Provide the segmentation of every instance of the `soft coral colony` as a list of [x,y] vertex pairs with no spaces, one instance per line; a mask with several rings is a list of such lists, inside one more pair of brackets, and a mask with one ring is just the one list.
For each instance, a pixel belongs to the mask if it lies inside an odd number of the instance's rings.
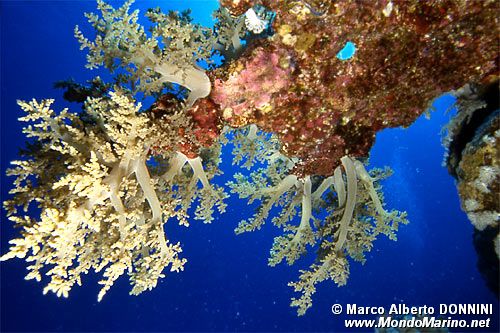
[[[3,203],[11,220],[21,228],[21,237],[10,241],[11,249],[1,259],[24,258],[29,263],[27,279],[42,280],[42,272],[51,279],[44,290],[66,297],[74,284],[81,284],[81,276],[92,270],[103,274],[99,301],[121,275],[129,274],[133,295],[154,287],[167,269],[178,272],[186,265],[180,244],[168,239],[168,222],[189,226],[189,216],[211,223],[214,211],[224,213],[226,193],[213,182],[226,132],[233,132],[235,163],[253,169],[249,174],[238,173],[228,187],[242,198],[262,203],[253,217],[238,224],[237,234],[261,228],[276,205],[282,210],[271,221],[284,232],[272,244],[270,266],[285,262],[290,265],[309,251],[316,251],[316,260],[290,285],[301,295],[290,303],[302,314],[310,307],[317,283],[330,279],[340,286],[346,284],[349,273],[349,259],[362,262],[379,234],[395,239],[398,226],[407,222],[405,213],[385,209],[380,181],[391,174],[389,168],[366,170],[365,165],[376,132],[384,128],[410,125],[439,94],[459,88],[469,82],[487,82],[497,77],[498,18],[496,1],[378,1],[374,2],[306,0],[300,1],[276,1],[222,0],[213,29],[194,24],[188,14],[151,9],[145,14],[152,24],[148,32],[138,23],[139,11],[130,11],[132,0],[117,9],[99,0],[100,14],[85,14],[95,31],[95,39],[89,39],[77,27],[74,32],[83,49],[88,49],[88,68],[104,67],[116,75],[113,84],[94,79],[90,88],[71,82],[58,83],[67,89],[66,99],[83,103],[82,112],[52,111],[53,100],[18,102],[26,115],[19,120],[31,123],[23,130],[32,141],[7,173],[16,177],[11,199]],[[343,62],[335,56],[349,40],[358,48],[353,58]],[[141,95],[154,96],[155,102],[146,110],[137,100]],[[36,219],[28,215],[29,206],[39,207],[40,215]],[[222,66],[215,68],[214,55],[222,56]]]

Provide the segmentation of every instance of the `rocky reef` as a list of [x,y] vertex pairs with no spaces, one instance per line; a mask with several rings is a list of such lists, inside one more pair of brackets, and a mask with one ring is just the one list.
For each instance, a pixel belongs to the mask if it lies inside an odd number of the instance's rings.
[[499,148],[500,134],[499,83],[497,80],[490,83],[482,85],[469,84],[455,92],[457,99],[457,114],[446,127],[447,133],[444,142],[447,152],[445,159],[445,163],[450,173],[457,180],[457,186],[462,208],[475,228],[473,239],[475,247],[479,257],[478,268],[485,278],[489,287],[498,295],[498,289],[500,246],[499,226],[500,216],[500,200],[498,195],[500,191],[500,183]]
[[[429,102],[441,94],[461,87],[468,82],[478,82],[497,72],[497,41],[498,24],[496,1],[375,1],[371,2],[305,0],[301,1],[222,1],[235,15],[259,3],[277,14],[271,25],[275,33],[269,38],[258,40],[246,50],[243,56],[222,70],[227,78],[218,71],[212,95],[217,103],[220,94],[248,87],[246,78],[250,72],[254,76],[247,95],[221,103],[224,120],[232,126],[256,124],[263,130],[276,134],[282,143],[282,151],[286,154],[301,159],[293,171],[297,174],[331,175],[343,156],[366,157],[374,141],[376,132],[387,127],[408,126],[429,107]],[[335,56],[350,41],[356,45],[356,54],[351,59],[342,61]],[[263,87],[261,94],[250,94],[253,85]],[[266,88],[273,75],[278,84]],[[257,78],[259,70],[266,70],[266,75]],[[263,99],[265,93],[273,95]]]

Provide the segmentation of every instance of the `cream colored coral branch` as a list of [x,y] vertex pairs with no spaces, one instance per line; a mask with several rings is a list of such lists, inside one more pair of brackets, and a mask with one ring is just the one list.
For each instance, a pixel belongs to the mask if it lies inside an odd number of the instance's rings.
[[[13,198],[4,203],[10,220],[22,227],[21,237],[10,241],[10,251],[0,258],[6,260],[14,257],[25,258],[30,264],[27,278],[40,280],[44,270],[51,279],[44,290],[67,298],[74,284],[81,284],[81,275],[90,271],[103,272],[102,287],[98,296],[99,302],[119,277],[127,272],[133,286],[131,293],[136,294],[154,287],[166,267],[175,272],[182,270],[186,260],[178,257],[182,250],[179,244],[170,243],[164,232],[164,225],[172,216],[183,222],[187,220],[187,212],[179,208],[180,199],[191,202],[200,197],[195,217],[211,222],[214,205],[224,212],[224,193],[210,184],[210,178],[204,171],[200,158],[190,159],[180,153],[165,151],[166,155],[177,156],[161,175],[149,172],[148,161],[151,146],[160,141],[172,146],[178,139],[179,129],[173,124],[186,124],[179,119],[185,113],[174,113],[171,119],[162,119],[165,123],[158,123],[141,110],[140,102],[136,104],[132,97],[122,92],[110,92],[108,96],[87,99],[85,103],[85,116],[81,118],[64,110],[58,116],[50,107],[53,100],[24,102],[18,102],[27,115],[19,120],[30,122],[23,132],[39,141],[27,152],[28,160],[16,161],[7,174],[16,177]],[[192,167],[195,179],[200,180],[204,188],[178,186],[177,192],[172,190],[176,182],[184,183],[192,177],[181,170],[186,161]],[[38,219],[25,216],[27,210],[33,203],[37,204],[41,212]],[[22,207],[26,210],[20,213],[17,207]]]

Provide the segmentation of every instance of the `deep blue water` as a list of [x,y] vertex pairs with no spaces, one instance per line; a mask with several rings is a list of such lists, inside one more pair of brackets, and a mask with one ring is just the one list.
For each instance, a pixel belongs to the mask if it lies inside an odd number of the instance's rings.
[[[311,263],[304,259],[294,266],[267,267],[267,259],[276,229],[269,224],[258,232],[237,236],[232,231],[241,219],[249,217],[253,211],[244,201],[234,197],[228,199],[228,212],[209,225],[194,221],[189,228],[174,228],[170,234],[172,238],[181,241],[188,261],[184,272],[168,274],[154,290],[137,297],[128,295],[129,287],[127,277],[120,278],[101,303],[97,303],[98,277],[90,275],[85,278],[83,287],[74,287],[68,299],[59,299],[53,294],[42,296],[43,284],[24,280],[26,262],[17,259],[1,263],[1,331],[271,331],[344,331],[343,316],[334,316],[329,309],[333,303],[384,306],[400,302],[410,305],[437,305],[441,303],[494,303],[491,332],[498,331],[498,300],[486,287],[476,268],[476,255],[472,245],[472,226],[460,208],[454,181],[441,164],[444,151],[440,143],[440,130],[449,118],[443,111],[454,101],[449,95],[437,100],[430,120],[421,117],[409,129],[390,129],[379,133],[371,155],[371,166],[391,166],[396,173],[384,183],[387,206],[408,211],[410,224],[400,228],[397,242],[379,238],[365,265],[351,262],[351,274],[347,286],[339,288],[329,282],[320,284],[312,307],[305,316],[299,318],[289,304],[293,293],[286,283],[297,278],[299,266],[304,269]],[[55,81],[70,78],[82,82],[93,77],[95,72],[84,69],[85,57],[73,35],[74,24],[79,24],[84,31],[90,31],[82,12],[96,10],[94,1],[2,1],[0,5],[1,39],[1,200],[7,199],[12,180],[3,173],[25,142],[18,119],[21,114],[15,99],[56,98],[56,110],[68,106],[77,112],[80,107],[63,102],[62,91],[51,88]],[[163,10],[192,8],[195,20],[205,25],[213,23],[209,14],[217,5],[217,1],[161,1]],[[17,233],[1,211],[1,253],[7,252],[7,241]],[[225,147],[221,169],[226,173],[216,181],[222,185],[238,170],[231,166],[230,147]],[[133,7],[144,9],[158,4],[143,1]]]

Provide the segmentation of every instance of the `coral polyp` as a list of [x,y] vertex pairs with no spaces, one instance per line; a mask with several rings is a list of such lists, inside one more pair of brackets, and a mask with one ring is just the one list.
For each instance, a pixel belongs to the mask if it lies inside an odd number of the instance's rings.
[[[192,218],[208,223],[226,210],[227,190],[259,206],[253,217],[239,222],[236,234],[262,229],[268,219],[283,232],[273,240],[268,265],[296,264],[299,258],[313,252],[313,261],[290,286],[301,295],[290,302],[301,316],[311,307],[317,284],[328,279],[340,286],[347,284],[351,261],[364,262],[379,234],[395,240],[399,225],[409,223],[405,212],[385,208],[381,182],[392,173],[390,169],[367,168],[369,155],[377,132],[390,127],[409,126],[427,109],[434,97],[472,82],[486,84],[498,78],[498,10],[496,1],[305,1],[220,1],[221,7],[214,12],[215,23],[211,29],[193,22],[188,12],[162,12],[159,7],[146,11],[149,29],[143,27],[138,10],[131,11],[132,0],[115,9],[104,1],[97,0],[98,13],[85,14],[95,33],[87,35],[78,26],[73,30],[82,50],[87,52],[87,69],[105,68],[111,74],[109,83],[96,76],[87,87],[70,80],[56,83],[57,87],[66,89],[65,99],[82,104],[79,112],[52,110],[53,100],[17,102],[26,115],[19,120],[30,123],[23,130],[32,141],[7,174],[15,177],[12,197],[4,202],[8,216],[21,230],[21,236],[10,241],[11,249],[0,259],[23,258],[29,263],[27,279],[42,280],[43,273],[50,278],[44,290],[65,297],[88,271],[102,272],[99,302],[119,277],[128,274],[134,296],[155,287],[166,270],[181,272],[188,261],[181,257],[181,243],[168,237],[172,221],[188,227]],[[216,185],[221,152],[229,137],[234,143],[234,164],[248,169],[223,186]],[[337,56],[347,43],[355,44],[355,53],[345,58]],[[154,101],[145,107],[146,98]]]

